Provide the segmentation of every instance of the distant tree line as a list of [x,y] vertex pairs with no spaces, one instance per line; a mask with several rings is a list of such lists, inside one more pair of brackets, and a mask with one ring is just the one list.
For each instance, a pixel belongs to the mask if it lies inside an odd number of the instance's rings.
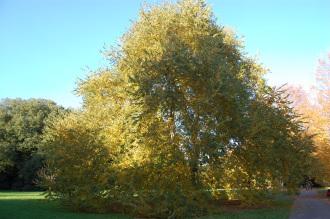
[[302,117],[309,134],[314,136],[313,141],[315,148],[313,155],[316,161],[313,163],[314,167],[313,174],[309,176],[315,178],[316,182],[325,185],[330,185],[330,52],[325,58],[319,60],[317,70],[315,76],[315,82],[312,88],[308,91],[307,91],[301,87],[289,86],[286,88],[290,94],[290,98],[291,104]]
[[52,101],[43,99],[31,99],[27,100],[19,99],[5,99],[0,102],[0,189],[6,189],[25,190],[38,189],[37,180],[37,175],[44,163],[44,156],[41,151],[43,144],[43,131],[49,118],[56,116],[65,110]]

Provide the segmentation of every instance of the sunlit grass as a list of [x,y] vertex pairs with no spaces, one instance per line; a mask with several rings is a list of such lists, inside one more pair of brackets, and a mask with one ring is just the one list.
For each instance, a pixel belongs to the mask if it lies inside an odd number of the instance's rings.
[[3,219],[110,219],[127,219],[131,217],[115,214],[91,214],[83,213],[71,212],[62,208],[59,204],[54,201],[50,201],[46,200],[42,192],[6,192],[2,191],[0,194],[0,218]]
[[43,192],[6,192],[2,191],[1,193],[0,191],[0,200],[40,200],[45,199]]

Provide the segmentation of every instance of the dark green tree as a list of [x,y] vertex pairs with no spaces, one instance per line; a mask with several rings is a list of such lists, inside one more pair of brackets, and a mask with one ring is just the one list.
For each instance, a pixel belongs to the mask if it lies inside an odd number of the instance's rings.
[[34,188],[37,172],[41,167],[43,163],[43,157],[40,152],[40,149],[43,143],[43,131],[48,118],[56,115],[65,109],[52,101],[43,99],[31,99],[27,100],[19,99],[5,99],[0,102],[0,189],[29,189]]

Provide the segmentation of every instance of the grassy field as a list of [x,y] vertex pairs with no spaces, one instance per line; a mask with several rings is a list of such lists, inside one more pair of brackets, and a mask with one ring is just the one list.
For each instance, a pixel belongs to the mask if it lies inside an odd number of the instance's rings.
[[275,199],[273,205],[273,207],[266,208],[250,209],[239,209],[241,210],[235,209],[227,210],[218,215],[208,216],[201,218],[202,219],[288,219],[290,214],[292,203],[293,205],[293,197],[287,196],[289,195],[279,194]]
[[0,192],[0,219],[107,219],[111,218],[116,219],[126,219],[131,218],[126,216],[115,214],[98,214],[76,213],[67,211],[61,208],[54,202],[46,200],[43,195],[39,192]]
[[[40,192],[0,192],[0,218],[3,219],[79,219],[110,219],[128,219],[132,217],[116,214],[93,214],[69,212],[63,209],[55,202],[47,201]],[[287,219],[289,215],[291,203],[291,199],[281,199],[275,208],[260,209],[225,212],[220,215],[208,216],[200,219]]]

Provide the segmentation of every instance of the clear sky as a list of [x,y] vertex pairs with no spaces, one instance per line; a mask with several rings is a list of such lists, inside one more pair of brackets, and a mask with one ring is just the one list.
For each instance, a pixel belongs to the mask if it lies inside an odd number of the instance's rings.
[[[106,64],[100,52],[104,46],[109,46],[117,42],[122,34],[128,29],[132,21],[136,19],[140,7],[143,2],[156,2],[156,0],[149,1],[131,0],[0,0],[0,97],[45,98],[51,99],[65,106],[78,107],[81,100],[74,95],[75,84],[78,78],[84,78],[88,73],[89,69],[93,70]],[[244,39],[248,54],[258,57],[260,62],[270,70],[266,77],[270,85],[280,85],[284,83],[299,84],[307,88],[312,84],[317,61],[321,57],[330,51],[330,0],[208,0],[212,7],[219,23],[232,28]]]

